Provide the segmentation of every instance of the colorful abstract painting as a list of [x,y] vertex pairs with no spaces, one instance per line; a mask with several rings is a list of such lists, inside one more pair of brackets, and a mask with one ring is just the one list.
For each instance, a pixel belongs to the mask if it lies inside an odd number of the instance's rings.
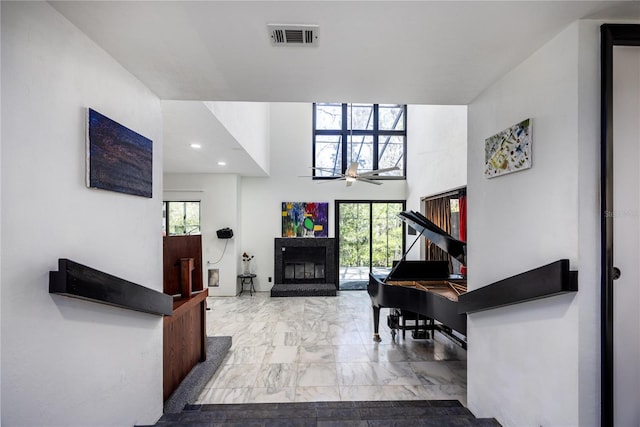
[[317,203],[313,202],[282,202],[282,237],[328,237],[328,202],[323,202]]
[[152,198],[152,141],[97,112],[88,108],[87,143],[87,187],[107,190]]
[[531,157],[532,136],[531,119],[527,119],[497,134],[490,137],[485,140],[485,177],[490,178],[501,175],[519,171],[526,169],[531,168],[532,164]]

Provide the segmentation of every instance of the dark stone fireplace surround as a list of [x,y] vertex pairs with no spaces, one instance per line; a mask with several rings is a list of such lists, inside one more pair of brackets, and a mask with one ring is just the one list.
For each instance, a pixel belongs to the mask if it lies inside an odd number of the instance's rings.
[[[275,238],[274,257],[274,269],[275,283],[274,287],[279,289],[286,288],[307,289],[312,290],[315,288],[332,287],[334,296],[338,286],[338,273],[336,251],[336,238]],[[306,271],[304,275],[296,271],[292,278],[292,264],[297,264],[299,269],[306,265]],[[290,271],[285,275],[285,263],[289,264]]]

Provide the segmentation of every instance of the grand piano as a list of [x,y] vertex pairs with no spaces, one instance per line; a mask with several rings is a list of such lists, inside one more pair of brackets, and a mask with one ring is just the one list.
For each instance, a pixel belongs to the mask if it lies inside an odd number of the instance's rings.
[[[466,314],[458,314],[458,296],[466,292],[466,281],[464,277],[450,274],[448,261],[406,261],[406,252],[401,260],[395,264],[387,277],[381,277],[370,274],[368,290],[372,303],[374,326],[374,341],[381,341],[379,333],[380,308],[391,308],[387,321],[394,339],[397,330],[406,328],[404,320],[408,317],[416,319],[414,329],[420,328],[431,332],[438,330],[466,349]],[[461,263],[466,266],[466,243],[452,237],[419,213],[414,211],[403,211],[399,215],[403,221],[421,234],[407,251],[417,242],[420,236],[424,236]],[[419,327],[418,320],[424,320],[424,325]],[[399,318],[403,318],[403,326],[399,322]]]

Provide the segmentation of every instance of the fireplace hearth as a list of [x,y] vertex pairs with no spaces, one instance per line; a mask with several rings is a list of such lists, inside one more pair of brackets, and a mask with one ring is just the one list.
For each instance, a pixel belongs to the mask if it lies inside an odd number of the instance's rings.
[[285,294],[291,293],[295,296],[324,295],[336,295],[338,281],[337,274],[336,242],[334,238],[276,238],[274,252],[274,266],[275,284],[271,291],[271,296],[290,296]]

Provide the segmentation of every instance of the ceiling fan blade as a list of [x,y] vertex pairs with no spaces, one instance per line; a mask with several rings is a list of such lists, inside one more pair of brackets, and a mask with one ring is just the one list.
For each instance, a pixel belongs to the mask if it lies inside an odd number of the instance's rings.
[[377,181],[366,178],[364,178],[361,176],[360,176],[356,179],[359,181],[376,185],[382,185],[382,182]]
[[343,180],[347,179],[344,177],[334,177],[336,178],[332,178],[324,180],[317,180],[319,184],[325,184],[331,182]]
[[363,177],[371,176],[382,173],[398,170],[400,169],[399,167],[395,166],[395,167],[379,169],[361,173],[359,176],[365,176]]
[[329,172],[333,172],[336,171],[332,168],[313,167],[312,167],[310,167],[310,169],[317,170],[325,171]]
[[331,182],[343,180],[345,180],[348,178],[347,177],[343,175],[341,176],[329,177],[325,177],[328,179],[316,180],[318,184],[325,184]]

